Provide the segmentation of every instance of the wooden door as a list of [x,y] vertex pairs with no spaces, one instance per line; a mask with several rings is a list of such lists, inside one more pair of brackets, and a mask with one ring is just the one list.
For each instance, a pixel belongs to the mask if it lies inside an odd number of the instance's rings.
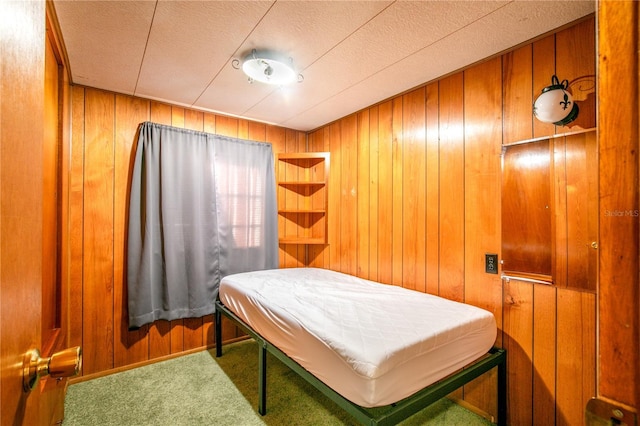
[[59,69],[52,44],[45,42],[46,2],[26,2],[14,1],[0,3],[0,14],[3,18],[0,64],[0,249],[0,355],[1,361],[0,386],[1,402],[0,423],[18,425],[48,425],[62,421],[65,380],[45,378],[36,383],[31,391],[24,390],[23,366],[29,350],[37,349],[44,358],[65,344],[62,328],[59,256],[60,243],[59,126]]

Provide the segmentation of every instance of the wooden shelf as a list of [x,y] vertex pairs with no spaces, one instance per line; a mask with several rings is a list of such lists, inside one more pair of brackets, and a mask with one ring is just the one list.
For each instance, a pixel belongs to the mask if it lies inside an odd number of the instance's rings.
[[330,154],[327,152],[306,152],[302,153],[281,153],[277,154],[279,161],[298,160],[303,159],[319,161],[328,161]]
[[282,181],[277,183],[280,185],[287,186],[322,186],[326,185],[326,182],[322,181],[321,183],[320,181],[310,182],[299,181],[293,182]]
[[561,133],[557,133],[552,135],[542,136],[534,138],[527,139],[508,142],[503,143],[503,146],[510,146],[524,144],[546,140],[548,139],[559,138],[587,133],[595,133],[597,129],[595,127],[593,128],[582,129]]
[[327,244],[327,222],[329,163],[329,152],[306,152],[304,153],[277,153],[276,168],[278,188],[279,240],[280,244]]
[[325,238],[315,238],[293,237],[287,237],[289,238],[284,237],[279,239],[279,244],[310,244],[319,245],[326,244]]
[[316,209],[312,210],[304,209],[282,209],[284,210],[279,210],[278,213],[283,214],[291,213],[302,214],[324,214],[327,212],[323,209]]

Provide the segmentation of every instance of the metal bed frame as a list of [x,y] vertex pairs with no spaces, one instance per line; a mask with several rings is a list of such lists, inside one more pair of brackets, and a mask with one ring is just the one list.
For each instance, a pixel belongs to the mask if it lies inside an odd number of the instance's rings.
[[216,347],[216,357],[222,356],[222,314],[238,325],[259,344],[258,412],[262,415],[266,415],[267,352],[269,352],[326,396],[364,425],[394,425],[418,412],[474,379],[497,366],[498,374],[498,411],[497,424],[501,426],[506,424],[506,350],[499,348],[492,348],[489,353],[462,370],[441,380],[390,406],[388,410],[380,414],[371,413],[371,409],[365,408],[351,402],[325,384],[279,349],[257,333],[241,319],[228,309],[221,301],[217,299],[215,317]]

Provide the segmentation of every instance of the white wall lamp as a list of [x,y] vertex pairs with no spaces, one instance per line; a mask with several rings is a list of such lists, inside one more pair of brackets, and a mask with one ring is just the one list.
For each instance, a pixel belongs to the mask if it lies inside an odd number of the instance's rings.
[[[249,84],[256,81],[268,84],[283,86],[291,84],[295,82],[302,82],[304,79],[302,75],[297,73],[293,66],[293,60],[275,52],[264,50],[260,51],[253,49],[250,53],[243,58],[241,66],[243,71],[248,77]],[[234,59],[231,65],[236,69],[240,69],[240,60]]]
[[568,85],[568,81],[564,79],[561,83],[555,74],[551,80],[552,84],[542,89],[542,93],[535,101],[533,107],[533,113],[540,121],[557,125],[564,126],[573,121],[577,118],[579,110],[578,105],[574,102],[571,94],[567,91]]

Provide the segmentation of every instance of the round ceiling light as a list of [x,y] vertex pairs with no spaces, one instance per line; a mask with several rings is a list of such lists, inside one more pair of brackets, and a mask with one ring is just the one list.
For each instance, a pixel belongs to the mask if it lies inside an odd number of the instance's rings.
[[256,81],[268,84],[277,85],[287,85],[301,80],[301,76],[297,74],[293,67],[292,59],[276,53],[268,51],[256,51],[255,49],[243,59],[242,68],[243,72],[248,76],[250,82]]

